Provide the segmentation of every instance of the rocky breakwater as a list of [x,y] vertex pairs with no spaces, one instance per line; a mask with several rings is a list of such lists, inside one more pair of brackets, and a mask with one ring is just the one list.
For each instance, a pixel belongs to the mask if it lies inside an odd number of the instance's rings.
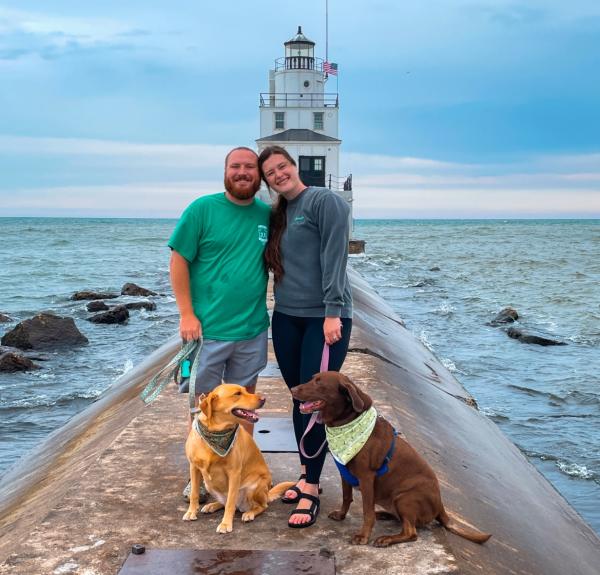
[[[41,368],[33,360],[47,360],[47,357],[25,353],[26,350],[57,350],[88,344],[88,338],[79,330],[72,317],[66,317],[50,312],[41,312],[30,318],[20,322],[2,336],[0,351],[0,372],[13,372],[24,371]],[[70,301],[90,301],[86,306],[87,311],[95,314],[85,319],[95,324],[122,324],[128,321],[130,314],[129,310],[156,310],[157,304],[149,299],[127,301],[132,297],[148,298],[161,295],[153,291],[128,281],[123,286],[120,292],[83,290],[70,295]],[[0,323],[12,323],[14,319],[0,312]],[[117,300],[123,296],[123,300],[109,306],[104,300]]]

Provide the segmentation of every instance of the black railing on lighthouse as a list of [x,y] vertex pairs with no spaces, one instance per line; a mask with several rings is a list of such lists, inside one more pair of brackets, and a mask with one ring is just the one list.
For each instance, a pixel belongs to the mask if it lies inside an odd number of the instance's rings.
[[352,173],[345,177],[338,177],[328,173],[327,180],[328,188],[337,191],[352,191]]

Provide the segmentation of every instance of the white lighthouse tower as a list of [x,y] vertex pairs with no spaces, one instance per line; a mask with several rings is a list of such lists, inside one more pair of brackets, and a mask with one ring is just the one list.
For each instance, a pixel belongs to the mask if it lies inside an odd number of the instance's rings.
[[339,102],[338,93],[324,92],[328,77],[323,69],[324,59],[314,57],[315,43],[306,37],[299,26],[296,35],[285,43],[285,57],[275,60],[275,68],[269,71],[269,93],[260,93],[260,138],[256,140],[259,151],[270,145],[283,146],[297,162],[301,179],[307,185],[330,187],[351,203],[352,199],[352,175],[342,176],[339,169],[339,154],[341,141],[338,137],[338,124]]

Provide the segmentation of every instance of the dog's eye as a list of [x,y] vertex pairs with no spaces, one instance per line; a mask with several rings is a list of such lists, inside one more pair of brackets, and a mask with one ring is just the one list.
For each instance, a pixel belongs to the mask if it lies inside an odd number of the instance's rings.
[[237,396],[241,396],[242,395],[240,391],[238,391],[233,395]]

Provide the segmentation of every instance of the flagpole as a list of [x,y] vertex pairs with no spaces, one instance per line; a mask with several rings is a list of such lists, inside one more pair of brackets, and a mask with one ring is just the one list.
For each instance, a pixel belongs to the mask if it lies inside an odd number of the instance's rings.
[[328,0],[326,0],[326,54],[325,61],[328,62],[328,14]]

